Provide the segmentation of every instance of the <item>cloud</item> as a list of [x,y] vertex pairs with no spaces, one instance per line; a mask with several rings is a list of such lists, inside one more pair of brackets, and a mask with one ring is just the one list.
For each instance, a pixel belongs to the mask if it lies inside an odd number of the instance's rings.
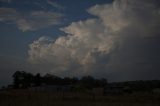
[[57,3],[50,0],[47,0],[47,3],[53,7],[61,10],[64,9],[64,6],[62,6]]
[[[160,61],[154,59],[156,57],[160,58],[156,52],[160,53],[160,49],[159,46],[155,46],[156,44],[159,45],[158,39],[156,40],[149,39],[159,37],[160,31],[159,32],[160,24],[160,9],[159,5],[160,3],[156,0],[115,0],[112,4],[97,5],[92,7],[87,10],[91,14],[97,16],[97,18],[89,19],[82,21],[74,22],[66,27],[60,29],[66,33],[66,36],[61,36],[54,40],[50,38],[42,37],[30,44],[29,55],[29,61],[40,67],[40,69],[53,73],[60,75],[74,75],[79,76],[83,75],[106,76],[111,80],[131,80],[141,78],[147,78],[152,74],[151,78],[158,78],[155,76],[160,75],[160,72],[156,71],[160,68],[156,65],[160,63]],[[153,54],[150,50],[154,50]],[[148,55],[145,55],[147,51]],[[156,70],[152,73],[153,70]]]
[[8,22],[13,20],[17,20],[18,13],[17,12],[17,11],[11,8],[6,8],[2,7],[1,9],[0,7],[0,21],[2,22],[6,22],[4,21]]
[[21,19],[17,20],[17,22],[18,28],[22,30],[23,31],[28,31],[28,30],[32,31],[44,28],[49,26],[56,25],[60,23],[60,19],[62,16],[62,14],[57,13],[53,12],[39,11],[34,11],[28,14],[30,15],[25,17]]
[[67,74],[69,70],[73,71],[73,69],[77,70],[77,72],[72,72],[72,74],[79,72],[80,73],[88,73],[88,68],[93,64],[98,64],[97,61],[100,61],[98,57],[97,59],[96,56],[109,54],[112,48],[114,48],[113,45],[112,38],[109,34],[107,37],[103,31],[105,29],[101,29],[101,22],[98,21],[100,20],[94,19],[89,19],[89,20],[72,23],[70,26],[60,29],[67,33],[70,33],[66,37],[62,36],[55,40],[54,41],[45,37],[42,37],[30,44],[29,57],[30,62],[45,65],[45,67],[49,67],[53,65],[54,69],[51,68],[51,72],[53,71],[57,73],[57,74],[61,74],[63,72],[67,72]]
[[12,8],[0,8],[0,22],[4,22],[12,24],[16,24],[18,28],[19,29],[23,31],[33,31],[44,28],[55,25],[59,24],[61,19],[63,15],[59,13],[47,11],[33,11],[25,13],[18,12],[18,11]]

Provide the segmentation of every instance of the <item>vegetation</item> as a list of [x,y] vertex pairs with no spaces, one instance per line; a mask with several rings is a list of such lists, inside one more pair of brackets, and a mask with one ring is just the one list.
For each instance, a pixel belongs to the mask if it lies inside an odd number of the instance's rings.
[[71,78],[67,77],[63,78],[50,74],[47,74],[43,76],[40,75],[40,73],[38,73],[35,75],[34,75],[30,73],[28,73],[24,71],[16,71],[13,75],[13,87],[16,89],[23,88],[27,88],[33,86],[41,86],[42,84],[49,85],[76,85],[83,86],[85,88],[89,89],[95,87],[103,87],[107,84],[107,80],[103,78],[101,79],[95,79],[94,77],[90,76],[85,76],[80,79],[79,79],[75,77]]
[[[127,105],[136,106],[159,106],[160,104],[160,80],[144,81],[134,81],[118,82],[108,83],[106,79],[102,78],[103,79],[95,79],[94,77],[90,76],[85,76],[79,79],[80,78],[72,77],[74,78],[66,77],[62,78],[51,74],[47,74],[43,76],[39,73],[38,73],[34,75],[30,73],[23,71],[16,71],[13,75],[13,84],[11,89],[7,90],[7,88],[3,87],[3,89],[5,89],[0,91],[0,106],[69,106],[80,106],[84,105],[89,106],[106,106],[104,105],[113,106],[129,106]],[[27,89],[27,88],[34,87],[46,86],[49,85],[63,86],[68,85],[74,85],[74,89],[76,89],[76,92],[72,91],[68,92],[62,91],[50,92],[52,91],[36,91]],[[107,93],[111,90],[112,95],[104,95],[106,94],[101,95],[97,94],[96,90],[95,89],[95,93],[93,88],[102,88],[108,90]],[[156,89],[156,93],[152,92],[155,88]],[[84,92],[83,89],[84,89],[90,92]],[[125,92],[120,92],[123,91]],[[130,93],[125,93],[128,92]]]
[[42,92],[36,92],[24,90],[12,90],[14,91],[10,91],[4,92],[6,91],[0,92],[0,106],[159,106],[160,102],[160,97],[158,94],[157,96],[152,94],[153,95],[119,95],[101,96],[97,96],[95,97],[91,95],[83,93],[68,93]]

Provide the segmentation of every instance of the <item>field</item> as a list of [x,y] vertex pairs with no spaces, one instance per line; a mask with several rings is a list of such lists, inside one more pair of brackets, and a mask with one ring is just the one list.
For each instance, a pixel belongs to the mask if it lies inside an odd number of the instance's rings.
[[0,106],[160,106],[160,95],[150,94],[149,96],[148,94],[142,95],[126,95],[108,96],[97,96],[89,94],[83,93],[67,92],[63,93],[65,92],[37,92],[21,90],[17,91],[18,90],[13,91],[0,91]]

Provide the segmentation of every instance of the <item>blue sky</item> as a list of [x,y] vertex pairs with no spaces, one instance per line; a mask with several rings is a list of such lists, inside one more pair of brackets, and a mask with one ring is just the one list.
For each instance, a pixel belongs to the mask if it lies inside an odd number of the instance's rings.
[[58,5],[59,6],[55,7],[51,5],[47,2],[47,0],[35,0],[36,1],[30,0],[12,0],[9,2],[8,2],[4,0],[0,1],[0,7],[3,8],[3,7],[8,8],[16,9],[19,12],[23,13],[24,15],[28,13],[28,12],[37,11],[51,11],[59,13],[63,15],[59,21],[61,22],[57,25],[45,26],[47,27],[42,28],[32,31],[23,31],[18,29],[16,25],[12,22],[0,22],[0,30],[1,34],[0,39],[0,46],[1,50],[0,54],[2,55],[17,56],[21,56],[23,57],[27,55],[26,52],[28,48],[28,44],[29,44],[33,41],[41,36],[50,36],[54,38],[55,38],[60,35],[63,35],[63,32],[58,29],[60,28],[69,25],[70,23],[75,21],[84,20],[90,17],[93,17],[93,15],[88,14],[86,10],[90,7],[97,4],[103,4],[109,2],[111,2],[111,0],[93,0],[89,1],[83,0],[48,0],[49,1]]
[[[17,64],[24,63],[22,62],[27,60],[28,54],[29,44],[30,44],[35,40],[41,37],[42,36],[48,36],[53,38],[54,39],[62,35],[64,35],[64,32],[60,31],[59,29],[63,27],[67,26],[71,24],[71,22],[75,22],[81,20],[86,20],[87,18],[96,17],[92,15],[90,15],[87,11],[87,9],[97,4],[101,4],[108,3],[112,2],[112,0],[93,0],[89,1],[83,0],[34,0],[36,1],[30,0],[0,0],[0,9],[1,7],[0,19],[2,19],[0,22],[0,52],[1,62],[4,67],[1,67],[1,74],[6,73],[3,75],[7,77],[6,78],[2,78],[2,83],[8,82],[11,76],[15,70],[20,70],[18,69],[22,67],[19,64],[18,67],[13,65],[13,61],[17,61],[18,60]],[[16,21],[21,19],[20,17],[27,19],[29,17],[28,14],[33,12],[35,11],[40,11],[57,13],[63,15],[57,20],[59,24],[53,25],[46,25],[45,27],[34,29],[36,30],[27,30],[23,31],[23,28],[18,28],[17,24],[13,18],[16,17],[20,18],[16,20]],[[7,12],[7,9],[11,9],[9,11],[13,10],[17,12],[18,14],[11,13]],[[3,68],[6,67],[10,67],[11,64],[11,68]],[[4,18],[8,18],[5,21]],[[4,9],[1,8],[6,8]],[[19,14],[20,16],[18,17]],[[20,60],[22,59],[23,61]]]
[[146,80],[159,79],[160,74],[159,69],[160,71],[160,41],[159,37],[160,33],[159,29],[160,27],[160,2],[156,0],[0,0],[0,86],[11,82],[11,75],[17,70],[25,70],[32,73],[39,73],[43,74],[50,73],[60,76],[75,76],[80,77],[86,75],[91,75],[95,77],[103,77],[111,81],[141,80]]

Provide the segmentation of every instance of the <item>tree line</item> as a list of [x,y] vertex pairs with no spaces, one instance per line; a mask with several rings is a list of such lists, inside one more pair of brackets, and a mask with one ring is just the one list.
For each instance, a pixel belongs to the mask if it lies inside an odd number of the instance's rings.
[[38,73],[34,75],[31,73],[23,71],[17,71],[13,74],[12,78],[13,76],[13,86],[15,89],[24,88],[40,86],[45,85],[75,85],[86,88],[91,89],[89,88],[98,87],[103,87],[107,84],[107,80],[104,78],[98,79],[93,78],[95,77],[89,76],[84,76],[81,78],[80,79],[76,77],[71,77],[73,78],[67,77],[61,78],[61,77],[51,74],[46,74],[42,76],[40,73]]

